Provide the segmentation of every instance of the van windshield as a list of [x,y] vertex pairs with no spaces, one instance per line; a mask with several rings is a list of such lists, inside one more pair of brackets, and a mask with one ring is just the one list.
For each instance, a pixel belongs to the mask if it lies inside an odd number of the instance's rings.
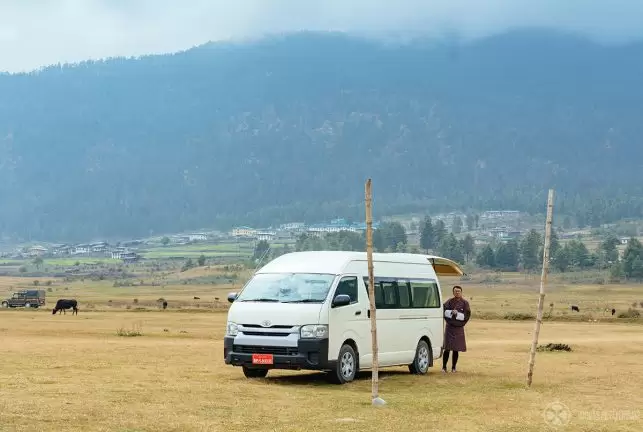
[[269,274],[256,274],[248,283],[238,297],[236,301],[258,301],[267,302],[300,303],[308,302],[313,303],[322,303],[326,298],[329,290],[335,278],[335,275],[327,274],[292,273],[279,273]]

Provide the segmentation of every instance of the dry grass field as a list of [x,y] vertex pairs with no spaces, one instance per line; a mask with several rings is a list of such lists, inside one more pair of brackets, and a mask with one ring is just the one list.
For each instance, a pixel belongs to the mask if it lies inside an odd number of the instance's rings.
[[[548,431],[545,415],[562,403],[570,421],[561,431],[643,431],[643,318],[636,323],[615,319],[544,322],[539,343],[567,343],[573,352],[538,352],[532,389],[524,388],[533,321],[472,319],[467,328],[469,351],[461,355],[458,374],[442,375],[436,366],[425,376],[413,376],[404,368],[382,370],[380,391],[388,406],[377,408],[370,407],[370,373],[363,373],[357,381],[345,386],[328,385],[320,373],[271,371],[266,379],[247,380],[239,369],[224,365],[222,340],[225,326],[225,293],[235,287],[198,285],[114,287],[108,282],[54,282],[48,295],[48,307],[57,297],[78,297],[80,315],[52,315],[50,310],[0,310],[0,431],[337,431],[405,431],[409,430],[464,431]],[[461,282],[474,310],[486,313],[534,312],[539,280],[516,275],[503,277],[503,283]],[[643,298],[643,286],[567,285],[553,280],[545,303],[554,302],[558,316],[571,315],[567,303],[580,304],[582,313],[603,301],[621,309]],[[15,278],[0,281],[0,296],[30,283]],[[160,297],[167,298],[171,307],[161,312],[153,302]],[[118,336],[119,331],[140,331],[137,337]],[[443,280],[445,295],[454,281]]]

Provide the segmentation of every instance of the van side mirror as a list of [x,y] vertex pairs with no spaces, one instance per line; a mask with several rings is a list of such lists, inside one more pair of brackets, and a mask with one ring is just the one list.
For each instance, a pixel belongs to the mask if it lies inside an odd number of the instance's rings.
[[345,294],[338,294],[333,300],[331,306],[332,308],[345,306],[350,304],[351,302],[351,297]]
[[232,292],[230,293],[229,293],[227,298],[229,302],[229,303],[233,303],[236,299],[238,295],[236,292]]

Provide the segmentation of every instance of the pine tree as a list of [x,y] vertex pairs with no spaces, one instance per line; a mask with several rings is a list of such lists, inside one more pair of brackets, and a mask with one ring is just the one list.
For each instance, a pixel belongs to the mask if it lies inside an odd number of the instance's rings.
[[562,272],[567,271],[571,263],[569,248],[567,246],[558,249],[552,256],[551,262],[554,268]]
[[622,263],[618,262],[616,262],[611,265],[610,270],[610,282],[615,283],[619,283],[623,277],[624,276]]
[[452,233],[456,234],[460,234],[462,231],[463,224],[462,219],[458,216],[454,216],[452,226]]
[[643,281],[643,260],[641,257],[637,257],[632,263],[631,278],[637,281]]
[[464,255],[461,244],[456,238],[452,232],[443,238],[438,247],[438,254],[443,257],[450,259],[457,262],[464,262]]
[[475,242],[473,238],[470,234],[467,234],[463,240],[462,241],[462,249],[465,257],[465,261],[468,262],[474,256],[475,248]]
[[426,216],[422,224],[420,236],[420,244],[421,248],[425,250],[428,254],[428,249],[433,249],[435,245],[433,239],[434,241],[434,233],[433,226],[431,220],[429,216]]
[[467,214],[466,219],[466,223],[467,229],[468,231],[472,231],[474,229],[475,223],[475,219],[473,215],[471,214]]
[[643,246],[639,240],[635,238],[631,238],[629,241],[623,256],[623,268],[626,278],[634,278],[635,272],[639,270],[637,268],[636,270],[634,265],[637,259],[643,260]]
[[477,257],[476,260],[477,265],[484,268],[495,268],[496,266],[495,255],[493,249],[490,245],[486,245]]
[[440,220],[439,220],[434,224],[433,229],[433,243],[434,247],[438,246],[446,236],[447,232],[446,227],[444,221]]
[[542,260],[539,252],[541,251],[543,244],[541,236],[536,230],[532,229],[523,239],[520,245],[521,261],[526,270],[533,270],[537,268]]
[[500,245],[496,253],[496,265],[500,268],[509,271],[513,271],[517,270],[519,262],[519,256],[520,256],[518,243],[514,240],[511,240],[506,243]]

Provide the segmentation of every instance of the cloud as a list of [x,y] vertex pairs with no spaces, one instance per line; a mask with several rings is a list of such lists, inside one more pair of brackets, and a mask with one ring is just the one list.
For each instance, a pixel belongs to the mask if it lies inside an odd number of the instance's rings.
[[345,0],[52,0],[1,0],[0,5],[0,70],[15,71],[28,70],[60,62],[71,62],[115,56],[135,56],[144,54],[179,51],[209,41],[254,38],[270,33],[306,30],[338,30],[374,37],[456,34],[465,39],[476,39],[515,28],[539,26],[580,33],[601,42],[618,43],[643,38],[643,3],[639,0]]

